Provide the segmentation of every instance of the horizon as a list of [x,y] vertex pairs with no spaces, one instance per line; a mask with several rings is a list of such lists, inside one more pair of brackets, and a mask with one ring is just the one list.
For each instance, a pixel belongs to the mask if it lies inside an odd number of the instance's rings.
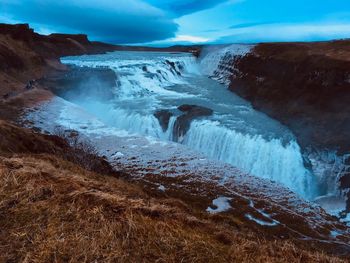
[[262,3],[257,0],[221,0],[217,1],[209,0],[202,1],[194,0],[164,0],[119,0],[117,4],[110,0],[93,1],[63,0],[59,2],[35,0],[4,0],[0,3],[1,9],[5,11],[0,15],[0,22],[10,24],[27,23],[38,33],[46,35],[53,33],[86,34],[90,40],[122,45],[162,47],[181,45],[228,44],[232,43],[251,44],[265,42],[310,42],[346,39],[350,38],[350,3],[344,0],[334,2],[330,0],[324,0],[320,3],[314,0],[305,3],[301,0],[280,3],[276,0],[272,0]]

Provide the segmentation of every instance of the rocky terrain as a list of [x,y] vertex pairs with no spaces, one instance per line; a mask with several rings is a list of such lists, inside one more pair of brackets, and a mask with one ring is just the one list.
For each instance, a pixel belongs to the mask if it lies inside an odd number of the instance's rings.
[[[241,173],[236,168],[226,171],[235,175],[232,180],[222,183],[219,171],[213,169],[212,165],[194,170],[186,170],[186,163],[194,160],[168,160],[162,163],[157,159],[146,168],[134,162],[135,158],[129,157],[130,164],[115,162],[112,167],[105,157],[100,157],[95,147],[81,139],[75,131],[58,131],[56,135],[47,135],[9,123],[22,124],[19,117],[23,111],[39,107],[77,79],[92,75],[105,81],[106,85],[112,85],[113,77],[108,70],[100,69],[96,71],[70,69],[60,63],[59,56],[82,54],[88,54],[115,50],[121,47],[89,41],[86,36],[57,34],[42,36],[35,33],[26,25],[0,25],[0,161],[0,262],[156,262],[346,262],[350,254],[350,237],[348,228],[319,207],[301,200],[288,190]],[[179,126],[181,133],[186,132],[186,124],[193,118],[212,114],[211,110],[192,105],[182,105],[179,109],[183,114],[183,123]],[[183,173],[178,176],[164,176],[176,168],[176,162]],[[165,124],[168,116],[160,114]]]

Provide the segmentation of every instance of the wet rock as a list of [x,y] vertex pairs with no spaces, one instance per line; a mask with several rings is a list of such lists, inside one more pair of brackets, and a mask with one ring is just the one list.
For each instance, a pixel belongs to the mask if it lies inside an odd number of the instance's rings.
[[176,68],[175,62],[172,62],[168,60],[164,61],[169,65],[170,65],[171,68],[173,72],[174,72],[178,75],[181,76],[181,72]]
[[174,114],[167,110],[159,110],[155,112],[154,115],[158,120],[164,132],[168,129],[170,119],[173,115]]
[[350,213],[350,168],[348,168],[348,170],[340,179],[340,188],[344,190],[347,194],[346,195],[347,202],[346,203],[346,212]]
[[213,114],[213,110],[208,108],[196,105],[190,105],[186,104],[178,107],[179,110],[184,113],[176,119],[174,126],[173,135],[174,140],[176,141],[180,141],[190,128],[191,122],[195,119],[202,117],[209,116]]
[[192,115],[197,116],[209,116],[213,114],[213,110],[202,106],[193,105],[185,104],[180,106],[179,105],[178,109],[183,112],[185,112]]

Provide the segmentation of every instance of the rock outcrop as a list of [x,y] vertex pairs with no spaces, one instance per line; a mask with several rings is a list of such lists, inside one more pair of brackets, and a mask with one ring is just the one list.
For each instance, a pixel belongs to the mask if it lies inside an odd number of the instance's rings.
[[0,98],[7,99],[10,92],[21,93],[26,90],[28,82],[41,78],[53,71],[59,71],[66,70],[66,67],[60,63],[59,59],[61,56],[85,54],[98,53],[114,50],[115,46],[94,42],[90,42],[86,35],[53,34],[48,36],[41,35],[36,33],[26,24],[10,25],[4,24],[0,24],[0,82],[5,84],[1,86],[0,93]]
[[164,132],[168,129],[169,125],[170,118],[173,116],[173,112],[172,114],[169,110],[159,110],[155,112],[154,115],[158,120]]
[[247,99],[257,108],[267,113],[290,127],[297,136],[300,143],[304,146],[311,146],[321,149],[334,149],[342,153],[350,151],[350,140],[348,139],[350,124],[350,41],[336,41],[321,43],[269,44],[258,44],[252,52],[236,62],[235,67],[239,73],[231,78],[230,90]]
[[174,141],[179,141],[186,134],[190,127],[191,123],[194,119],[206,116],[209,116],[213,114],[213,110],[210,109],[202,106],[194,105],[189,105],[185,104],[178,107],[178,108],[183,114],[178,117],[177,118],[174,124],[173,137]]

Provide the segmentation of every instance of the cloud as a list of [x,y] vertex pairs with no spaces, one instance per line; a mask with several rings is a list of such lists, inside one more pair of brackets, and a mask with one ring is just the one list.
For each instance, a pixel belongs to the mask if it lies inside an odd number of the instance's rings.
[[241,23],[233,25],[229,27],[230,29],[247,28],[257,26],[271,24],[277,23],[275,22],[252,22],[250,23]]
[[222,3],[227,2],[238,1],[236,0],[182,0],[147,0],[147,2],[159,8],[166,10],[171,13],[176,17],[177,17],[207,9],[214,7]]
[[178,35],[175,37],[159,41],[153,41],[145,44],[149,46],[160,47],[165,47],[177,45],[185,45],[204,44],[209,42],[213,39],[198,36],[190,35]]
[[273,24],[240,28],[231,31],[231,34],[222,37],[215,41],[215,43],[248,43],[271,42],[301,41],[319,41],[336,39],[349,38],[350,36],[350,23],[319,23],[317,24]]
[[175,42],[181,41],[182,42],[200,43],[208,42],[211,39],[202,37],[187,35],[179,35],[174,38],[170,39],[170,41]]
[[164,11],[140,0],[98,0],[100,1],[88,0],[83,1],[75,0],[62,0],[58,1],[42,0],[2,0],[1,8],[7,19],[6,20],[30,23],[42,28],[44,31],[72,33],[86,33],[92,38],[98,40],[115,43],[135,43],[146,42],[170,38],[175,36],[178,26]]

